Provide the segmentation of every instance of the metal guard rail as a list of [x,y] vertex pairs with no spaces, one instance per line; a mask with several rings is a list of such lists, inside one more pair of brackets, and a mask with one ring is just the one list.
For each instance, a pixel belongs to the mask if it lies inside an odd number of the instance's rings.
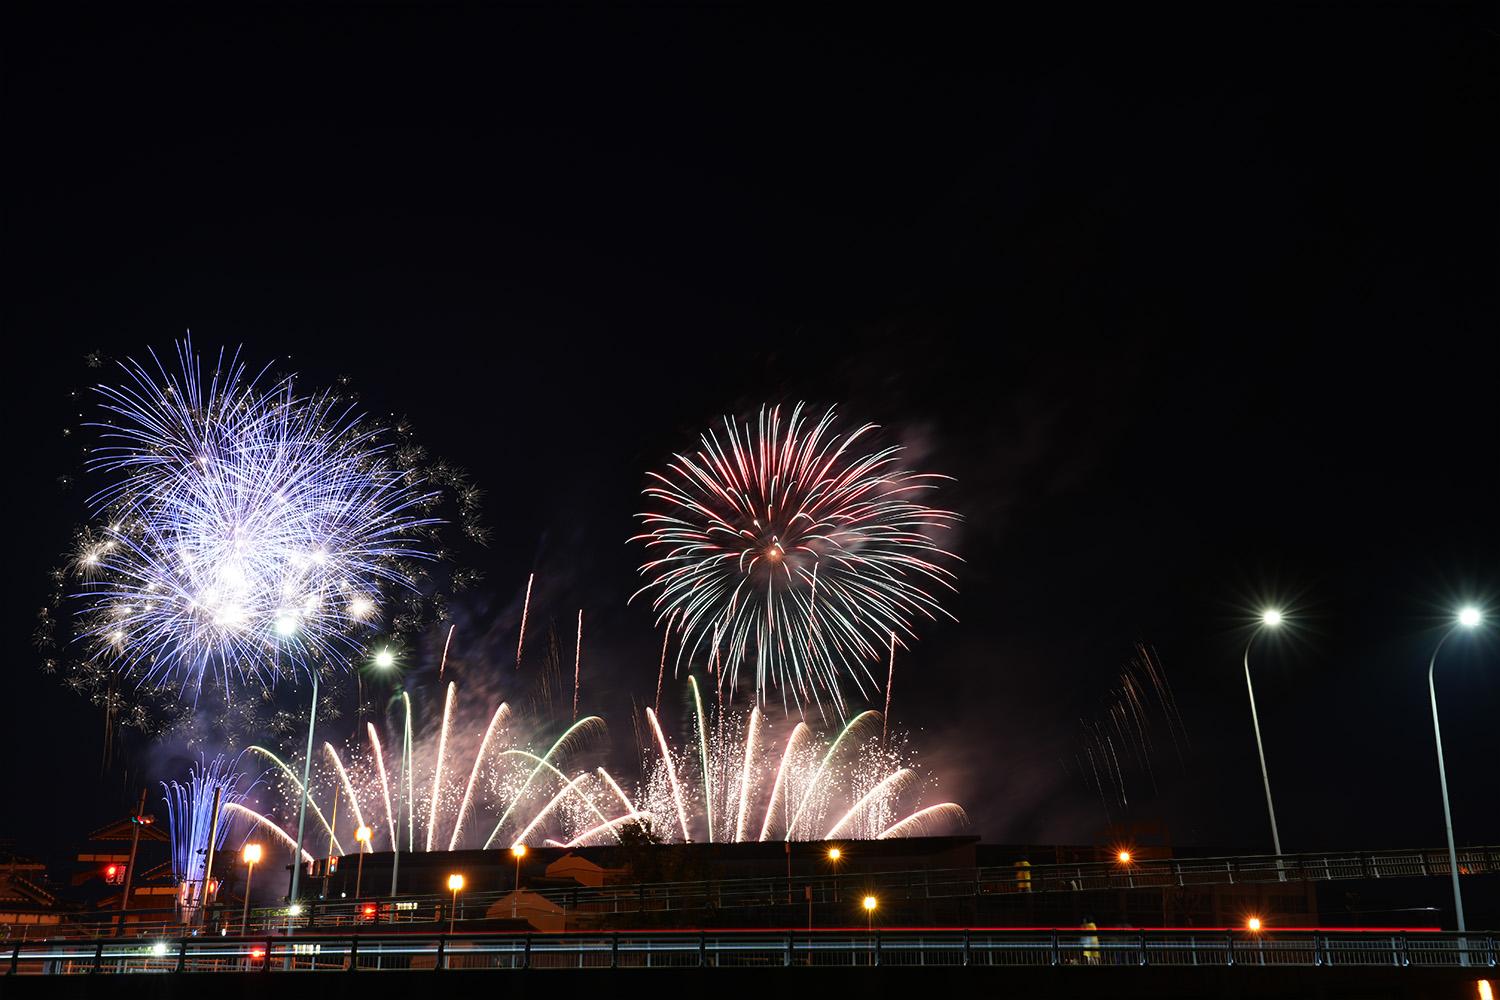
[[7,975],[343,972],[541,969],[826,966],[1044,967],[1055,966],[1494,968],[1497,961],[1497,937],[1491,932],[1340,931],[1124,930],[1063,929],[826,930],[567,933],[257,937],[191,937],[145,942],[139,939],[16,943],[9,950]]
[[[873,892],[888,900],[935,899],[995,894],[1182,888],[1213,885],[1449,875],[1449,860],[1445,849],[1196,858],[1134,859],[1128,864],[1097,862],[1032,866],[1022,872],[1012,866],[793,875],[667,883],[614,884],[597,887],[526,889],[529,894],[545,898],[571,914],[623,914],[795,904],[847,902],[852,894]],[[370,929],[439,919],[451,902],[448,893],[305,901],[305,912],[291,921],[298,927]],[[46,930],[53,935],[113,936],[128,926],[130,934],[178,935],[184,917],[174,910],[133,910],[128,917],[118,911],[74,916]],[[234,907],[216,911],[228,928],[256,934],[288,924],[285,906],[253,910],[248,928],[241,928]],[[1461,875],[1500,874],[1500,847],[1470,847],[1458,851]],[[476,917],[508,892],[467,892],[462,895],[459,920]]]

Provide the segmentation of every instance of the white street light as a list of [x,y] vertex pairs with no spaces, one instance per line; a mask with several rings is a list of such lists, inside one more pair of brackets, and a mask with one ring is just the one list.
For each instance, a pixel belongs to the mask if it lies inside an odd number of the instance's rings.
[[[1245,647],[1243,662],[1259,759],[1261,767],[1273,840],[1273,847],[1278,860],[1282,854],[1260,730],[1249,665],[1249,651],[1260,631],[1258,627]],[[1267,609],[1261,613],[1261,627],[1276,628],[1283,622],[1283,616],[1278,609]]]
[[[1471,605],[1461,608],[1457,616],[1457,623],[1445,631],[1435,647],[1429,662],[1428,681],[1444,813],[1445,825],[1456,916],[1458,931],[1466,931],[1466,925],[1459,880],[1459,869],[1453,832],[1435,688],[1434,673],[1437,657],[1444,644],[1460,627],[1471,631],[1479,625],[1483,616],[1477,607]],[[1466,951],[1463,955],[1464,964],[1468,964]]]

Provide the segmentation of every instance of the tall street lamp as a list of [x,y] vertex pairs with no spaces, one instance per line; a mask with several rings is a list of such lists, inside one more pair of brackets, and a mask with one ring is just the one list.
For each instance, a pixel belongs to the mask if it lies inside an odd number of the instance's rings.
[[1456,622],[1445,631],[1435,647],[1429,662],[1428,678],[1446,833],[1457,925],[1459,932],[1467,931],[1459,881],[1459,874],[1448,793],[1434,679],[1435,664],[1439,653],[1448,638],[1459,629],[1472,630],[1478,627],[1482,620],[1482,614],[1477,607],[1467,606],[1459,611]]
[[371,828],[366,825],[360,825],[355,832],[355,838],[359,845],[355,901],[359,900],[361,896],[362,874],[363,857],[369,846],[372,834]]
[[[390,895],[393,899],[396,895],[400,856],[399,839],[403,809],[402,804],[401,791],[405,784],[407,763],[406,750],[410,735],[408,710],[407,717],[407,727],[403,736],[402,755],[397,784],[397,806],[394,827],[392,833],[392,846],[393,856]],[[387,647],[382,647],[372,658],[373,665],[383,671],[388,670],[395,665],[395,654]]]
[[1275,854],[1279,859],[1282,853],[1272,799],[1253,689],[1248,658],[1251,647],[1263,628],[1275,629],[1282,623],[1283,617],[1280,611],[1275,609],[1267,609],[1262,613],[1259,624],[1246,645],[1243,662],[1260,765],[1261,767]]
[[450,935],[453,933],[457,910],[457,900],[459,891],[464,887],[465,881],[463,874],[453,873],[448,877],[447,884],[452,893],[452,908],[450,912]]
[[515,860],[515,887],[513,893],[513,918],[517,916],[518,910],[519,885],[521,862],[528,850],[524,844],[518,843],[512,846],[511,852]]
[[254,867],[261,860],[263,851],[262,846],[257,843],[245,844],[242,853],[242,859],[248,867],[247,877],[240,929],[241,935],[248,932],[248,910]]
[[[315,664],[308,664],[308,673],[311,679],[312,687],[306,750],[301,788],[296,843],[289,896],[287,931],[289,935],[293,932],[293,909],[298,907],[298,890],[305,826],[305,818],[309,796],[310,769],[313,747],[318,691],[318,671]],[[276,632],[284,640],[289,639],[297,630],[297,621],[292,615],[282,615],[275,623]]]

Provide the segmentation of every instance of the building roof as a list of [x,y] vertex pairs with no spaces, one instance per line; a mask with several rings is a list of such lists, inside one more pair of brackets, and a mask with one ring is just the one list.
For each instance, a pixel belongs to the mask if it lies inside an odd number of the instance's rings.
[[[135,825],[130,817],[124,817],[99,828],[88,835],[88,841],[131,841],[134,835]],[[142,841],[150,841],[169,842],[169,834],[160,824],[152,823],[140,827],[140,836]]]

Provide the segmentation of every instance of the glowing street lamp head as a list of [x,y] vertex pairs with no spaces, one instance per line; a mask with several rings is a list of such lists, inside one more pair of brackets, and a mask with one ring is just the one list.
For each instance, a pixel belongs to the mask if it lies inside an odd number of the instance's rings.
[[1272,608],[1264,610],[1261,615],[1261,621],[1263,625],[1274,628],[1280,625],[1283,620],[1283,616],[1280,610]]
[[242,858],[245,863],[249,865],[253,865],[258,863],[262,860],[263,851],[262,846],[257,843],[251,843],[244,846],[242,854]]
[[376,653],[374,658],[374,662],[376,666],[382,669],[387,669],[393,666],[395,661],[394,654],[387,648],[383,648]]
[[1129,864],[1132,859],[1132,853],[1128,850],[1120,850],[1117,854],[1117,859],[1120,864]]
[[464,888],[465,880],[463,874],[454,873],[449,875],[447,882],[448,889],[456,893]]
[[372,834],[371,828],[366,825],[360,825],[355,833],[355,839],[360,843],[368,846],[370,842]]
[[513,856],[518,860],[524,857],[527,852],[527,847],[523,844],[517,843],[510,849]]
[[1483,616],[1481,612],[1477,607],[1470,605],[1461,609],[1458,614],[1458,620],[1459,624],[1466,628],[1475,628],[1481,623]]
[[873,911],[877,908],[878,902],[877,898],[872,895],[863,896],[862,905],[866,911]]
[[840,860],[842,855],[841,849],[837,847],[833,847],[829,849],[827,856],[830,861],[836,862]]
[[1247,929],[1252,932],[1259,932],[1262,928],[1262,922],[1260,918],[1256,916],[1252,916],[1248,918],[1246,925]]

